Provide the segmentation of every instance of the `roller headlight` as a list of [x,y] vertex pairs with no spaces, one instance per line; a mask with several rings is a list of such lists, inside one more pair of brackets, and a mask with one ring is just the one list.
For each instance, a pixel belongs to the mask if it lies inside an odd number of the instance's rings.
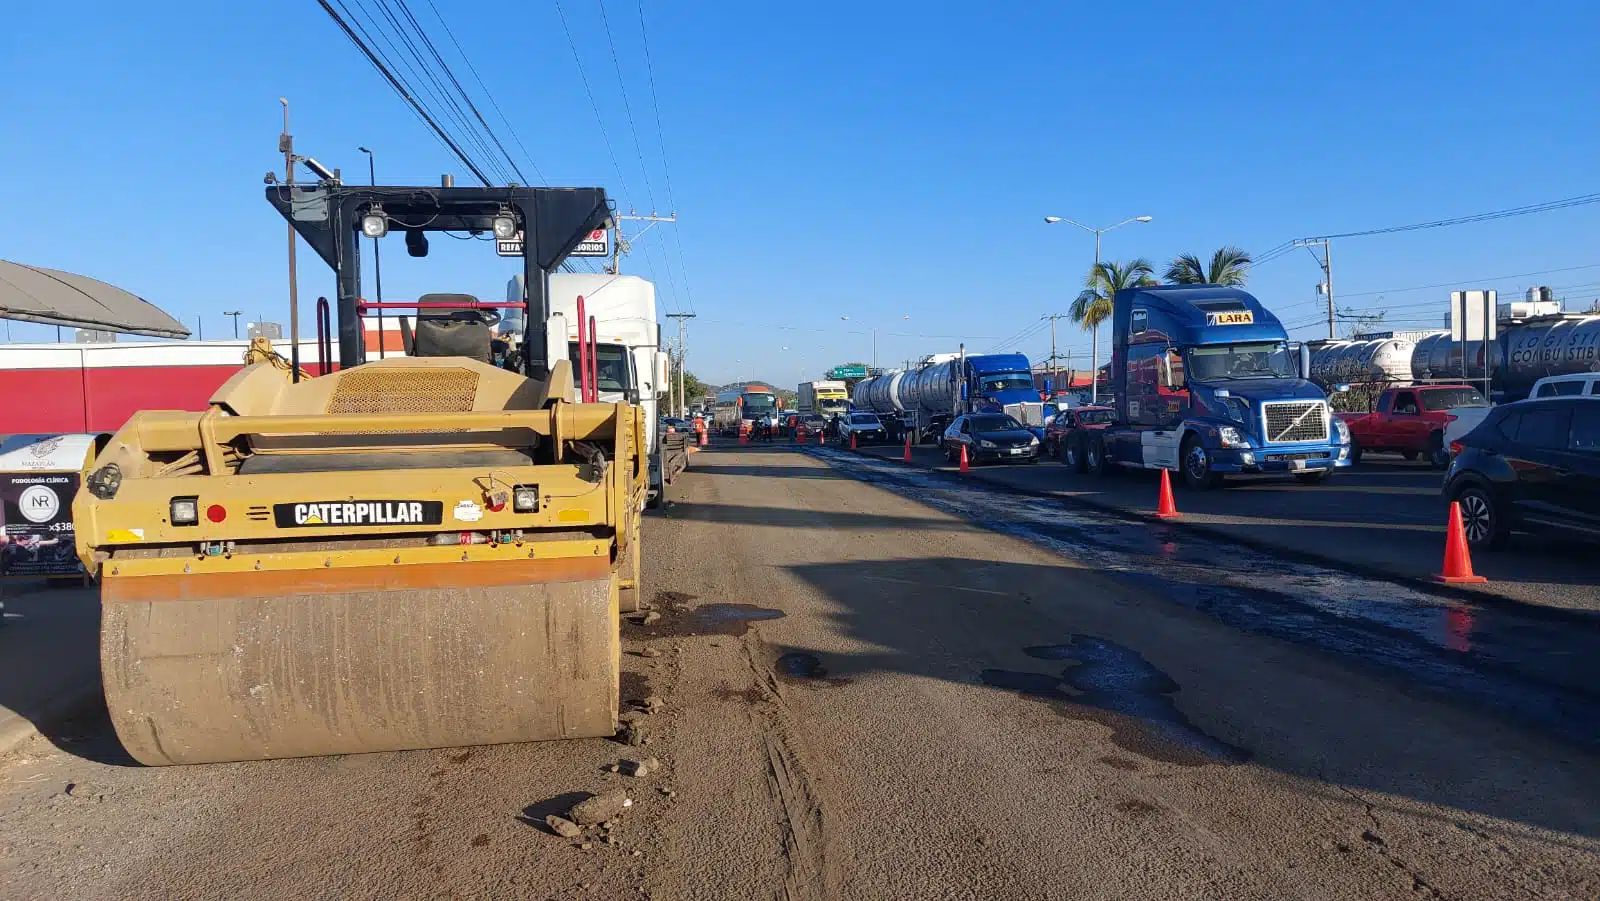
[[197,497],[190,496],[188,497],[175,497],[170,500],[169,511],[169,518],[172,525],[177,526],[192,526],[198,524],[198,504]]
[[384,237],[388,230],[388,219],[381,209],[375,207],[361,218],[361,230],[366,237],[376,239]]
[[498,215],[492,219],[492,229],[496,239],[507,240],[515,238],[517,229],[515,219],[508,215]]
[[528,513],[535,512],[539,506],[539,490],[537,486],[518,486],[513,489],[513,510],[518,513]]

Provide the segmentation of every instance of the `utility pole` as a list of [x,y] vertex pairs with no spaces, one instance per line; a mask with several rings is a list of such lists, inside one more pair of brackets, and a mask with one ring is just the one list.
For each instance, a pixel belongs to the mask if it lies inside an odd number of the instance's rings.
[[[1306,247],[1323,271],[1324,279],[1318,286],[1318,292],[1325,295],[1327,300],[1327,314],[1328,336],[1330,340],[1335,338],[1335,307],[1331,268],[1331,242],[1327,239],[1294,241],[1295,247]],[[1323,248],[1323,256],[1319,258],[1310,248],[1319,245]]]
[[[376,298],[378,304],[377,313],[378,338],[380,359],[385,358],[386,343],[384,335],[383,319],[384,317],[382,304],[383,296],[381,278],[381,263],[379,239],[373,237],[374,274]],[[357,150],[369,156],[369,184],[375,187],[375,153],[364,146],[359,146]]]
[[638,215],[630,211],[627,215],[618,214],[614,218],[617,222],[612,250],[611,261],[608,267],[609,274],[616,275],[620,274],[620,258],[623,253],[631,251],[631,242],[623,238],[621,221],[641,221],[650,223],[634,235],[632,239],[637,239],[656,224],[663,223],[676,223],[676,213],[663,217],[653,214],[648,215]]
[[696,313],[687,313],[679,312],[666,314],[667,318],[676,319],[678,324],[678,348],[677,352],[678,360],[677,386],[678,402],[678,414],[680,418],[686,414],[686,406],[684,372],[684,334],[685,320],[696,318]]
[[[1062,313],[1044,314],[1041,318],[1050,322],[1051,345],[1049,364],[1051,375],[1052,392],[1059,387],[1059,370],[1056,365],[1057,355],[1056,332],[1056,321],[1062,318],[1068,318]],[[1099,237],[1097,233],[1097,247]]]
[[[299,345],[296,246],[296,234],[292,221],[287,226],[288,254],[289,306],[291,355],[291,378],[297,383],[299,379]],[[292,204],[293,196],[295,156],[293,152],[293,140],[289,130],[289,105],[286,98],[279,98],[283,111],[283,128],[279,140],[279,149],[285,156],[285,184]],[[325,368],[329,361],[323,360],[322,364]]]
[[232,317],[233,321],[233,335],[234,339],[238,339],[238,317],[241,315],[242,311],[226,311],[221,314],[228,317]]

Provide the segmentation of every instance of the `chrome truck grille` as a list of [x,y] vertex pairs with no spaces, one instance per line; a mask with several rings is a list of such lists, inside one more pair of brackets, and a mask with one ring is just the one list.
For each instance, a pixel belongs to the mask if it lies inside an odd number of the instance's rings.
[[1266,443],[1279,444],[1326,440],[1328,436],[1328,418],[1324,401],[1282,401],[1263,403],[1263,410]]

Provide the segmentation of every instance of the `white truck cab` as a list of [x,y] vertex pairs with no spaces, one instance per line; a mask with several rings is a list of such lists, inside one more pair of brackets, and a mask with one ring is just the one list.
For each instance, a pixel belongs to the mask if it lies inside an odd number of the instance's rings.
[[[657,320],[654,283],[636,276],[603,274],[558,274],[549,277],[549,359],[568,359],[575,367],[579,359],[577,297],[584,297],[584,315],[595,319],[599,400],[605,404],[625,400],[644,409],[651,477],[650,492],[652,504],[661,498],[662,476],[658,422],[660,397],[667,391],[668,357],[660,345],[660,327]],[[513,277],[507,285],[507,300],[524,299],[521,275]]]

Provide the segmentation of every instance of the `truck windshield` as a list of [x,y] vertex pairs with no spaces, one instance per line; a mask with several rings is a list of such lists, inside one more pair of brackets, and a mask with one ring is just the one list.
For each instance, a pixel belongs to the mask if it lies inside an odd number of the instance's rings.
[[1187,376],[1190,380],[1209,381],[1231,379],[1272,378],[1292,378],[1298,375],[1284,342],[1260,342],[1247,344],[1205,346],[1190,348],[1185,363]]
[[981,389],[986,392],[994,392],[1012,390],[1031,390],[1035,387],[1031,375],[1026,373],[1000,373],[980,376]]
[[[598,371],[598,390],[604,392],[623,392],[632,387],[629,371],[626,347],[613,344],[598,344],[596,356],[596,367]],[[569,358],[575,369],[579,360],[579,348],[577,342],[569,342]]]
[[758,393],[746,393],[742,395],[744,416],[748,418],[766,415],[771,416],[776,411],[776,399],[774,395]]

